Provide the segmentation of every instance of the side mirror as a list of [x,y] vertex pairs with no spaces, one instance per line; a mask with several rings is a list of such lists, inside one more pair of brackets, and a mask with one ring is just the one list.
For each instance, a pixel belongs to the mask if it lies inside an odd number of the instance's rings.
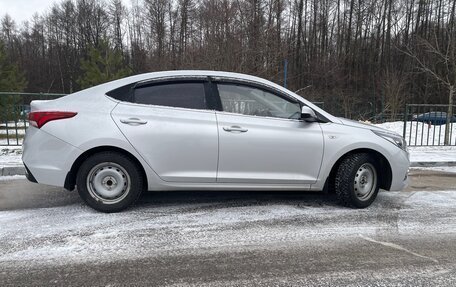
[[307,106],[303,106],[301,112],[301,119],[302,119],[307,122],[315,122],[317,119],[317,117],[315,113],[312,109]]

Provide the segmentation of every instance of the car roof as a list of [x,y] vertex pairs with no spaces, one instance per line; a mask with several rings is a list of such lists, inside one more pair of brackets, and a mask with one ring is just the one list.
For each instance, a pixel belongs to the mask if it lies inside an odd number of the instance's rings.
[[[171,77],[220,77],[240,79],[250,81],[262,83],[268,85],[276,85],[276,84],[261,78],[254,76],[239,73],[229,72],[216,71],[202,70],[175,70],[171,71],[165,71],[145,73],[132,76],[109,82],[87,89],[88,90],[92,89],[103,90],[106,92],[132,83],[149,80]],[[77,93],[87,91],[84,90]]]
[[172,71],[163,71],[140,74],[116,80],[95,86],[69,95],[69,97],[76,97],[80,98],[85,96],[92,97],[95,95],[104,95],[108,92],[126,85],[143,81],[171,77],[211,77],[218,78],[216,77],[237,79],[265,85],[276,89],[292,96],[309,106],[320,113],[327,118],[334,122],[341,122],[338,119],[295,93],[279,85],[265,79],[258,77],[245,74],[230,72],[203,70],[174,70]]

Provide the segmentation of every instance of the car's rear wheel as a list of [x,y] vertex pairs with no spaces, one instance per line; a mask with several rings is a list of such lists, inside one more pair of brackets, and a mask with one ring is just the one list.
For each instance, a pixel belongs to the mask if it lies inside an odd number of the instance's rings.
[[376,161],[369,153],[358,153],[349,155],[344,158],[339,166],[335,176],[335,192],[340,203],[345,206],[360,208],[368,207],[375,199],[379,190],[378,170]]
[[117,212],[127,208],[136,202],[144,188],[144,181],[142,173],[136,164],[129,157],[117,152],[102,152],[91,156],[84,161],[79,169],[76,182],[79,195],[87,204],[98,211],[107,212]]

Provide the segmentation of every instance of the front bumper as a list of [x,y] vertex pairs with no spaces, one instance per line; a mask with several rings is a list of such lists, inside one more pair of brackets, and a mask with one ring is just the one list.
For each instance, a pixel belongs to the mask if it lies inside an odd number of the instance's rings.
[[401,150],[396,153],[394,157],[390,161],[391,168],[392,174],[392,180],[391,185],[389,191],[398,191],[402,190],[407,187],[409,182],[408,175],[410,165],[409,154],[405,151]]

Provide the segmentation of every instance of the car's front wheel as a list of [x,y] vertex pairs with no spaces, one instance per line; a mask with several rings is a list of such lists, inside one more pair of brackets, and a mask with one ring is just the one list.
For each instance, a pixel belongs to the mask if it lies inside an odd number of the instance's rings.
[[375,199],[379,190],[378,170],[376,161],[369,153],[357,153],[355,154],[350,154],[343,159],[339,166],[335,176],[335,192],[340,203],[345,206],[361,208],[368,207]]
[[76,182],[79,195],[87,204],[98,211],[107,212],[117,212],[127,208],[136,202],[144,188],[144,181],[143,176],[137,165],[128,157],[118,152],[101,152],[91,156],[84,161],[79,169]]

